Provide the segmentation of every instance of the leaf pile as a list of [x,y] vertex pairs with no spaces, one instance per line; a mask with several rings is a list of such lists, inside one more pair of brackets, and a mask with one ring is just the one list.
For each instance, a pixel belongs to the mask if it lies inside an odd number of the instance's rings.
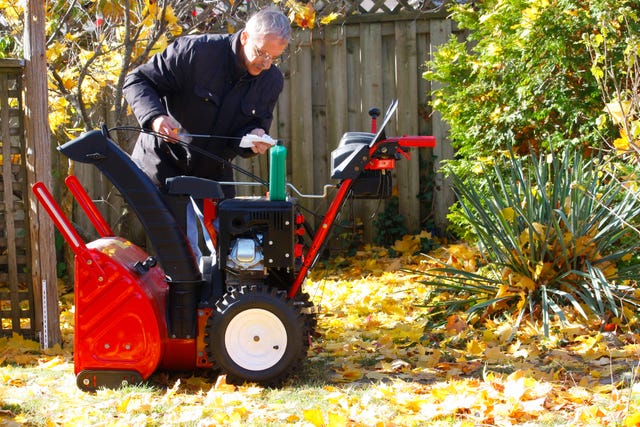
[[[184,375],[158,372],[147,385],[87,394],[76,389],[70,345],[41,352],[35,344],[18,337],[0,339],[0,425],[58,426],[81,425],[126,426],[134,425],[213,426],[443,426],[510,425],[640,426],[640,385],[637,380],[640,357],[640,334],[615,332],[602,333],[572,319],[566,324],[553,324],[553,335],[546,339],[536,324],[524,324],[511,341],[512,323],[488,320],[481,325],[468,324],[462,314],[449,316],[441,326],[424,332],[428,310],[421,305],[428,290],[418,282],[418,277],[404,271],[425,268],[436,259],[455,256],[458,263],[472,262],[473,252],[454,245],[425,256],[409,255],[413,238],[406,238],[393,250],[404,255],[399,258],[390,258],[386,249],[369,247],[348,259],[336,259],[329,265],[315,270],[304,288],[322,309],[318,322],[320,336],[315,338],[301,374],[279,389],[266,389],[250,384],[238,387],[227,384],[224,376],[204,374]],[[70,309],[63,311],[64,337],[69,336]]]

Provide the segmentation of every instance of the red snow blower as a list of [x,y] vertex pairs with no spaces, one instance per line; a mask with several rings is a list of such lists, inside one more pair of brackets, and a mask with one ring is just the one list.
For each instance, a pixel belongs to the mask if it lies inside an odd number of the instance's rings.
[[[294,196],[273,197],[291,188],[301,197],[306,197],[284,181],[284,171],[270,175],[269,196],[225,199],[220,186],[232,184],[185,176],[168,179],[166,192],[161,192],[110,137],[107,129],[87,132],[59,147],[59,151],[74,161],[93,164],[111,181],[137,216],[148,237],[153,255],[114,233],[77,179],[70,175],[65,183],[101,237],[86,244],[42,183],[33,185],[33,191],[75,254],[75,313],[74,366],[78,388],[87,391],[145,382],[156,371],[217,370],[226,374],[229,382],[253,382],[267,386],[277,386],[290,377],[306,356],[316,324],[315,311],[308,294],[301,292],[302,283],[318,258],[327,240],[335,218],[348,198],[388,198],[391,194],[391,173],[397,160],[409,156],[409,147],[435,147],[435,138],[430,136],[385,137],[384,129],[398,105],[395,100],[387,111],[380,126],[376,129],[378,110],[372,109],[372,132],[346,132],[331,156],[333,179],[339,180],[334,197],[315,233],[307,225]],[[215,255],[196,260],[186,235],[186,205],[193,199],[204,199],[203,213],[205,227],[214,243]]]

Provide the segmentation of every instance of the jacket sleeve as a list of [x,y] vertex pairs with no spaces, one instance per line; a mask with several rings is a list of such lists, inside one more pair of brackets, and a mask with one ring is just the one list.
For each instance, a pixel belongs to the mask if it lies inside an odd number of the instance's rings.
[[139,124],[145,128],[150,128],[152,119],[159,115],[167,114],[167,110],[162,100],[163,97],[181,90],[184,77],[188,72],[192,60],[189,49],[185,45],[188,41],[186,37],[177,39],[162,52],[155,55],[146,63],[136,68],[125,77],[123,91],[125,98],[129,104]]

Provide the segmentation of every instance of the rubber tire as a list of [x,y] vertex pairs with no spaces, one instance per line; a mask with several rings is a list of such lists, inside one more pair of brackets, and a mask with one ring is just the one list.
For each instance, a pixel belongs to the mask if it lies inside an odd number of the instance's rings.
[[[301,305],[301,311],[304,316],[309,337],[317,336],[317,314],[313,310],[314,303],[310,299],[310,295],[305,292],[298,292],[295,297],[294,296],[297,305]],[[312,311],[309,313],[305,312],[308,310]]]
[[[308,322],[299,305],[294,304],[283,292],[260,285],[242,287],[225,294],[216,304],[216,309],[207,323],[207,341],[209,356],[215,361],[215,365],[227,375],[227,383],[240,384],[244,382],[255,383],[265,386],[279,386],[297,370],[306,356],[309,345],[309,339]],[[230,325],[236,327],[240,315],[245,316],[249,313],[258,313],[266,320],[272,320],[278,330],[283,330],[286,335],[286,347],[279,358],[263,368],[254,370],[241,365],[241,361],[235,360],[225,338]],[[263,326],[261,321],[256,327]]]

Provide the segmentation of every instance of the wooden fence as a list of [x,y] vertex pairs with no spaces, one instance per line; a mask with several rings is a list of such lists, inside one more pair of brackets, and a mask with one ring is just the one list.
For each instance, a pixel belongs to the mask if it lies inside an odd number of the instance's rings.
[[[400,214],[405,217],[408,230],[414,233],[429,221],[442,232],[446,227],[446,213],[453,200],[453,194],[440,174],[436,173],[440,159],[452,158],[452,150],[447,138],[447,128],[428,106],[431,83],[423,79],[424,64],[439,45],[447,41],[456,28],[441,12],[360,15],[353,17],[339,24],[324,26],[313,31],[296,30],[291,44],[289,58],[280,66],[286,78],[284,91],[276,108],[276,118],[270,132],[284,141],[289,150],[287,169],[289,181],[304,194],[321,194],[324,185],[330,183],[330,154],[345,131],[369,131],[371,119],[367,111],[372,107],[378,107],[384,112],[393,99],[400,101],[397,113],[387,128],[387,135],[435,135],[438,142],[437,148],[414,151],[411,160],[401,160],[394,175],[394,184],[400,203]],[[385,207],[379,201],[354,201],[356,221],[364,223],[366,240],[370,240],[375,231],[371,226],[373,215]],[[267,158],[238,161],[242,166],[263,177],[267,176]],[[433,186],[433,198],[425,201],[418,198],[430,179]],[[320,213],[324,212],[326,204],[307,201],[306,206]]]
[[[285,76],[285,88],[276,107],[275,119],[268,133],[283,140],[288,149],[287,180],[304,194],[319,195],[326,184],[336,184],[330,178],[330,154],[346,131],[369,131],[371,126],[368,111],[371,107],[378,107],[384,112],[393,99],[400,101],[397,112],[387,128],[387,135],[434,135],[437,140],[437,148],[413,150],[411,160],[401,159],[393,176],[394,188],[399,199],[400,213],[406,220],[408,232],[417,232],[427,224],[444,233],[447,223],[446,214],[454,199],[452,192],[438,170],[440,160],[452,157],[453,152],[447,138],[447,127],[429,107],[429,95],[433,84],[423,79],[424,64],[436,49],[453,34],[464,37],[443,11],[406,11],[408,6],[403,1],[390,10],[382,0],[375,0],[368,8],[339,22],[309,30],[295,29],[287,57],[279,65]],[[94,198],[111,224],[119,222],[130,228],[130,215],[123,221],[121,201],[108,182],[91,166],[75,164],[75,172]],[[385,209],[385,202],[357,200],[351,204],[346,216],[353,216],[350,221],[363,225],[365,241],[373,241],[375,231],[371,223],[376,213]],[[237,159],[238,165],[263,178],[268,179],[268,155],[247,160]],[[297,197],[303,206],[319,215],[325,212],[328,201]],[[91,234],[92,226],[80,213],[74,221]],[[247,187],[238,191],[240,195],[256,194],[258,187]],[[426,191],[433,191],[432,198],[417,198]],[[133,141],[118,141],[127,149]],[[129,235],[135,243],[142,244],[139,233],[137,238]],[[236,180],[247,180],[246,176],[236,175]],[[312,215],[306,215],[313,222]]]
[[22,101],[22,81],[23,61],[1,59],[0,65],[0,164],[2,185],[0,191],[0,336],[10,336],[15,332],[29,338],[35,338],[36,326],[31,272],[31,260],[28,206],[29,195],[24,154],[25,148]]

